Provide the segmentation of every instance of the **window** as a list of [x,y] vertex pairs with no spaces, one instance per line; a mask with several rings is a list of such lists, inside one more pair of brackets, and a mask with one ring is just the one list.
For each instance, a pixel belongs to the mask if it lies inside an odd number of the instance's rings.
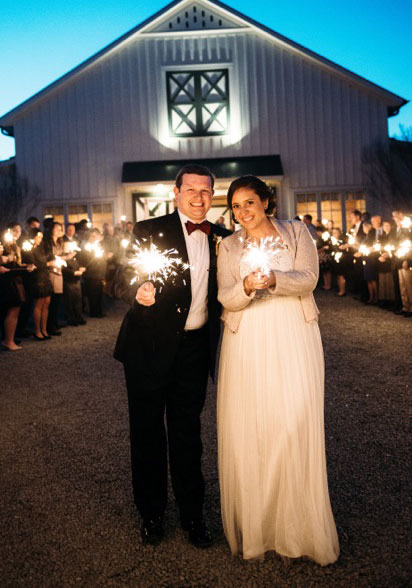
[[334,221],[334,226],[342,229],[343,224],[342,223],[343,217],[342,217],[341,194],[338,192],[334,192],[330,193],[321,193],[321,219],[330,220]]
[[172,135],[181,137],[221,135],[228,132],[229,124],[229,102],[228,69],[223,70],[191,71],[183,71],[167,72],[167,92],[169,123],[169,128]]
[[362,212],[366,210],[365,194],[362,192],[348,192],[345,196],[345,205],[346,217],[348,226],[350,226],[350,215],[353,210],[357,209]]
[[306,214],[310,214],[315,222],[317,218],[317,197],[316,193],[303,193],[296,196],[296,214],[303,217]]
[[68,223],[75,223],[79,222],[84,219],[88,220],[88,209],[87,204],[79,204],[75,205],[68,205]]
[[109,203],[103,203],[99,204],[92,204],[92,217],[91,219],[93,227],[96,227],[102,230],[105,223],[112,224],[113,222],[112,205]]
[[48,216],[52,216],[55,222],[58,222],[63,224],[64,226],[64,207],[62,206],[49,206],[44,208],[44,217]]

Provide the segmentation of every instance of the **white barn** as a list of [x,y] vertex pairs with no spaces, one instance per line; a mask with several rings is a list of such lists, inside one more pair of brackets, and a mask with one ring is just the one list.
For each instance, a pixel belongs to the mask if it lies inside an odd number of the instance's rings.
[[176,172],[181,164],[195,160],[204,161],[217,175],[216,198],[208,217],[213,221],[225,210],[225,193],[230,180],[244,173],[255,173],[276,187],[278,196],[278,216],[286,219],[309,211],[315,218],[332,218],[340,226],[346,226],[347,211],[368,206],[368,184],[362,162],[363,149],[378,141],[389,142],[387,117],[396,114],[406,101],[400,97],[310,51],[216,0],[177,0],[2,117],[0,123],[3,133],[14,136],[16,143],[15,165],[19,174],[41,190],[35,211],[39,215],[50,213],[60,220],[75,221],[88,217],[99,227],[106,221],[118,222],[122,215],[135,220],[171,210],[171,190]]

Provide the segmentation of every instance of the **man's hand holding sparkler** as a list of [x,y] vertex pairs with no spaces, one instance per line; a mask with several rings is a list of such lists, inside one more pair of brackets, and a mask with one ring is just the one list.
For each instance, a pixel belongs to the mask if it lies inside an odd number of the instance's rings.
[[146,281],[138,288],[136,296],[136,301],[140,304],[146,306],[151,306],[155,304],[155,290],[154,286],[152,282]]
[[263,273],[259,270],[256,270],[248,275],[244,280],[244,287],[245,293],[249,296],[253,292],[257,290],[261,290],[273,287],[275,287],[276,283],[276,278],[275,273],[271,271],[267,274]]

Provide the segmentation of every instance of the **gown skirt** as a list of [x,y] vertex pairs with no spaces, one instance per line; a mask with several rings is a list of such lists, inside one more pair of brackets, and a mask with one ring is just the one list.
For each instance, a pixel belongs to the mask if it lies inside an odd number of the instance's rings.
[[339,552],[339,544],[328,492],[324,435],[324,365],[323,350],[317,321],[306,323],[300,300],[296,297],[270,296],[262,299],[254,299],[244,311],[237,334],[225,328],[221,351],[218,386],[218,450],[222,516],[225,533],[233,554],[241,553],[245,559],[262,558],[265,552],[273,550],[282,555],[292,558],[306,556],[325,566],[337,560]]

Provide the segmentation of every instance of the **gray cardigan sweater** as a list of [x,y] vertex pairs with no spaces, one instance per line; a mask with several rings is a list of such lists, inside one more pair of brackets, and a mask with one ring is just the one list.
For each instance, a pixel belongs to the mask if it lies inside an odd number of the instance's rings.
[[[274,296],[297,296],[300,300],[306,322],[317,320],[319,312],[312,293],[317,284],[319,272],[319,266],[316,246],[305,224],[299,221],[282,221],[275,219],[270,219],[281,237],[290,247],[294,260],[293,270],[288,272],[274,271],[276,278],[276,284],[274,288],[270,288],[269,292]],[[244,228],[227,237],[220,243],[218,258],[218,298],[223,307],[222,320],[232,332],[236,332],[240,323],[243,311],[255,296],[255,291],[249,296],[245,293],[243,282],[240,275],[240,263],[243,250],[243,243],[241,239],[245,239],[246,232]]]

